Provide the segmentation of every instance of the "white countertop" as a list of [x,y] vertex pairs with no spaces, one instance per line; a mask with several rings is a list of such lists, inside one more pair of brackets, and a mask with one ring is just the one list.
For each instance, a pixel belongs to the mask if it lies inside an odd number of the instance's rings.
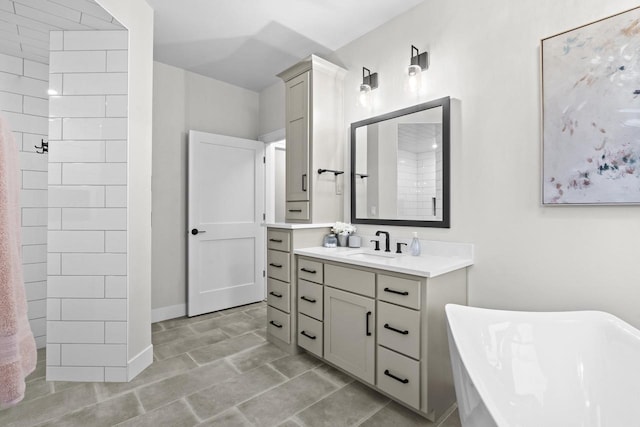
[[314,224],[306,223],[267,223],[263,225],[268,228],[291,229],[299,229],[322,228],[329,228],[333,227],[335,223],[318,223]]
[[[459,245],[470,246],[469,250],[463,250],[457,255],[439,255],[433,252],[427,253],[423,252],[420,256],[413,256],[409,254],[402,254],[386,253],[382,251],[376,252],[370,249],[342,247],[333,248],[317,247],[304,248],[294,250],[294,254],[318,258],[355,265],[385,270],[430,278],[445,274],[463,268],[473,265],[473,245],[461,243]],[[449,246],[457,244],[445,243]],[[394,257],[384,257],[389,254]]]

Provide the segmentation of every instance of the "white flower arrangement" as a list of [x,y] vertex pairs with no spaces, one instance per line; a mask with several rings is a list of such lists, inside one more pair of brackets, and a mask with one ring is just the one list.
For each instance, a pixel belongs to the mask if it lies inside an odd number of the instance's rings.
[[356,232],[356,227],[349,223],[340,222],[336,222],[334,226],[331,229],[332,233],[336,234],[345,235],[349,235]]

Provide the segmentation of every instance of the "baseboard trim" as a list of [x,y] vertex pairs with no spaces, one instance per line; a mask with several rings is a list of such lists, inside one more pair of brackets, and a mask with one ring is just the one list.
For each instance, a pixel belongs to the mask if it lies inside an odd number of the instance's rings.
[[130,381],[143,371],[143,370],[153,363],[153,345],[150,345],[142,351],[137,355],[132,358],[128,363],[128,370],[127,375],[128,381]]
[[186,304],[180,304],[176,305],[152,309],[151,314],[151,322],[154,323],[161,321],[175,318],[179,317],[186,316]]

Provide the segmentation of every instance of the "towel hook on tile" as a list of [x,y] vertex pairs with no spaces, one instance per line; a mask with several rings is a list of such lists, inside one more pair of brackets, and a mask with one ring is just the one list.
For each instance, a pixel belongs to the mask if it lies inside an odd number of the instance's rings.
[[[49,143],[44,141],[44,139],[41,140],[41,145],[39,146],[34,146],[36,149],[36,153],[41,154],[48,153],[48,147]],[[43,151],[38,151],[38,150],[42,150]]]

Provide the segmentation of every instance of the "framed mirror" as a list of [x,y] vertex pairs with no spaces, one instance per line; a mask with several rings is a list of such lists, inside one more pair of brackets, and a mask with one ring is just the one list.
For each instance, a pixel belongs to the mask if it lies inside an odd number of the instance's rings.
[[450,228],[450,97],[445,97],[357,122],[351,124],[351,223],[446,228]]

